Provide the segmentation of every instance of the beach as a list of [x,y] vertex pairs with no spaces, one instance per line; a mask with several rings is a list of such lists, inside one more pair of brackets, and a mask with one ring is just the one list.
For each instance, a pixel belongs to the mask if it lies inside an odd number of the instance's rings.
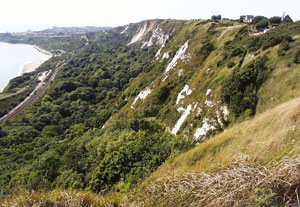
[[34,71],[44,62],[46,61],[40,61],[38,62],[33,62],[27,63],[23,65],[21,70],[20,75],[22,75],[26,73],[29,73]]
[[35,62],[24,63],[26,64],[22,65],[22,69],[20,73],[20,75],[24,75],[23,74],[32,72],[36,70],[39,66],[52,57],[52,53],[50,53],[50,52],[40,48],[40,47],[34,45],[34,48],[38,51],[44,54],[48,55],[48,58],[44,60]]

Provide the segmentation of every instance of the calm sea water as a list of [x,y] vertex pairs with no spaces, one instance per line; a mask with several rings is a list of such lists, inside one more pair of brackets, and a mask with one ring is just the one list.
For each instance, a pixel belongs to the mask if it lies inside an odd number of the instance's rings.
[[38,51],[31,45],[19,44],[9,44],[0,42],[0,91],[2,91],[8,83],[10,79],[11,79],[20,75],[22,71],[24,65],[33,62],[38,62],[44,60],[48,60],[49,56]]

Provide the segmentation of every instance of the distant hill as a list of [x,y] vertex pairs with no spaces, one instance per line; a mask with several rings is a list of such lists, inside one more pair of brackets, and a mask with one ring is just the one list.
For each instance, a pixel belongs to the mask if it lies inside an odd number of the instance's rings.
[[25,33],[30,34],[56,34],[54,35],[61,34],[84,34],[94,32],[100,32],[110,30],[113,28],[111,27],[98,27],[90,26],[86,26],[84,27],[52,27],[54,28],[38,31],[33,31],[29,30]]

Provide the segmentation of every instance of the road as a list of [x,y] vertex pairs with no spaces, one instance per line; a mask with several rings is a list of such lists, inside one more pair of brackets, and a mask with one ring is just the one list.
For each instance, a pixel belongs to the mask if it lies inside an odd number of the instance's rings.
[[74,53],[68,60],[63,62],[62,64],[55,68],[54,72],[53,73],[45,85],[41,86],[41,89],[35,93],[33,94],[26,100],[20,104],[6,115],[4,117],[0,118],[0,125],[4,123],[6,121],[11,119],[15,117],[21,113],[29,107],[34,103],[42,96],[44,95],[47,90],[50,86],[52,82],[55,78],[58,72],[67,64],[79,53],[84,50],[89,43],[89,40],[86,38],[87,43],[86,44],[84,47]]

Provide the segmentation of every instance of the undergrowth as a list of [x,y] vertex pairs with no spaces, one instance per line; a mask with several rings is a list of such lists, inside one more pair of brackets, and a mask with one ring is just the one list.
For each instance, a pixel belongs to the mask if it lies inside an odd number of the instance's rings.
[[291,206],[295,204],[300,204],[299,198],[300,188],[300,155],[292,159],[284,160],[279,164],[275,166],[270,165],[266,167],[255,161],[251,160],[247,157],[243,157],[237,160],[229,166],[225,167],[218,173],[193,173],[181,174],[176,172],[155,181],[143,189],[135,189],[121,206],[209,206],[214,207],[219,206],[228,207],[236,206],[240,207],[253,206],[261,207],[262,206]]

